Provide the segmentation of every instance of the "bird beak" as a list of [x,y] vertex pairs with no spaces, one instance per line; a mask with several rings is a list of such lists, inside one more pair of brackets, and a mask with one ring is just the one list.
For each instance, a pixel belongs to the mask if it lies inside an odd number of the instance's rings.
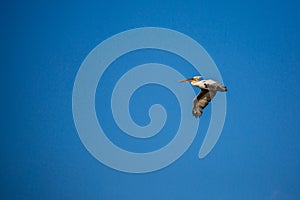
[[190,79],[180,80],[178,81],[180,82],[190,82],[194,81],[194,78],[188,78]]

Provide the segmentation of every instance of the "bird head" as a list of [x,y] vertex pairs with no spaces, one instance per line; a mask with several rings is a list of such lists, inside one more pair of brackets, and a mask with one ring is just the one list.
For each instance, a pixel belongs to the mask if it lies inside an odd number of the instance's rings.
[[193,78],[189,78],[184,80],[180,80],[179,82],[189,82],[198,81],[203,77],[201,76],[194,76]]

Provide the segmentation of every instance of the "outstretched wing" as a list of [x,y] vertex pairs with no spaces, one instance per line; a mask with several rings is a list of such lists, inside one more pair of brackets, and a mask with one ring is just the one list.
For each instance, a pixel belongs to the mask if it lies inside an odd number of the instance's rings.
[[193,107],[192,114],[197,118],[199,118],[202,114],[203,110],[209,103],[214,97],[215,96],[217,91],[213,89],[209,90],[203,89],[201,89],[200,93],[194,98],[193,103]]

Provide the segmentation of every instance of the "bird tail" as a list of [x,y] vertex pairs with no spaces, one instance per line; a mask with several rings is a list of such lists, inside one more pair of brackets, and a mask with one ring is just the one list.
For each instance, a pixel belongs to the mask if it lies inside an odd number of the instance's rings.
[[227,91],[227,87],[225,86],[220,86],[216,89],[221,92],[226,92]]

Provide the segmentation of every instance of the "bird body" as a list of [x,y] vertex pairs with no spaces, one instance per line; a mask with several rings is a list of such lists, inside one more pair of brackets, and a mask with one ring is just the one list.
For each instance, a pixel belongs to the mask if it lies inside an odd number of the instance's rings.
[[202,89],[206,89],[207,87],[207,85],[211,85],[216,83],[215,81],[208,79],[210,80],[203,80],[191,82],[192,85],[195,86],[196,86]]
[[193,106],[192,113],[196,118],[199,118],[202,114],[203,110],[209,103],[214,97],[218,91],[222,92],[226,92],[227,91],[227,87],[226,86],[222,86],[221,83],[215,81],[210,79],[208,80],[199,80],[203,77],[199,76],[195,76],[195,77],[184,80],[179,81],[182,82],[191,82],[191,85],[201,88],[201,90],[198,95],[194,98],[193,102]]

